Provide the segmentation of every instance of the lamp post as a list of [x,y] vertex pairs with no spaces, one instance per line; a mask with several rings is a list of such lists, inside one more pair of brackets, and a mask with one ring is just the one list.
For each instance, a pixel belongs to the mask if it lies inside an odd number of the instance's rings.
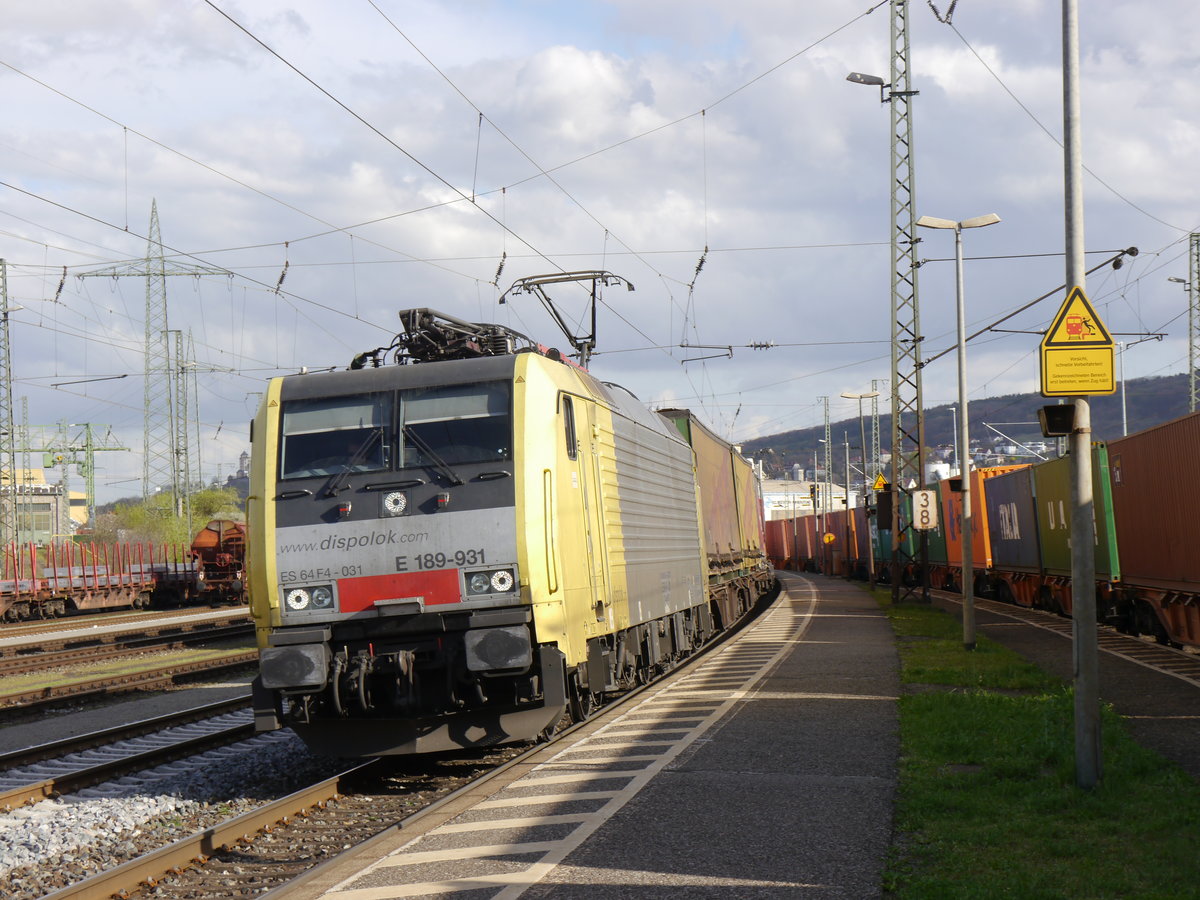
[[976,645],[973,585],[973,540],[969,460],[970,456],[966,362],[966,337],[962,244],[961,235],[963,229],[988,226],[1002,221],[998,215],[991,213],[960,221],[954,221],[921,215],[916,224],[921,227],[953,230],[955,235],[956,288],[957,304],[958,378],[961,438],[961,454],[960,472],[962,515],[961,522],[962,562],[963,641],[965,649],[973,650]]
[[[869,497],[870,497],[868,479],[867,456],[862,401],[866,399],[873,399],[879,396],[879,391],[872,391],[863,393],[841,392],[842,398],[858,400],[858,413],[860,428],[860,446],[862,447],[863,503],[867,510],[865,518],[867,523],[869,544],[867,556],[868,574],[868,584],[874,584],[874,567],[873,563],[874,549],[874,542],[871,538],[871,517]],[[849,473],[847,479],[849,484]]]

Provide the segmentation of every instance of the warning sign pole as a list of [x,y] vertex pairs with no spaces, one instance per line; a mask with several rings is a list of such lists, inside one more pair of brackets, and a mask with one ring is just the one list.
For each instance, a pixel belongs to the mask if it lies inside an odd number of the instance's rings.
[[[1076,399],[1073,428],[1070,436],[1072,524],[1071,529],[1076,785],[1087,790],[1099,784],[1102,770],[1098,680],[1098,644],[1096,612],[1090,406],[1084,390]],[[1064,140],[1066,284],[1083,292],[1085,283],[1082,161],[1080,123],[1078,0],[1063,0]]]

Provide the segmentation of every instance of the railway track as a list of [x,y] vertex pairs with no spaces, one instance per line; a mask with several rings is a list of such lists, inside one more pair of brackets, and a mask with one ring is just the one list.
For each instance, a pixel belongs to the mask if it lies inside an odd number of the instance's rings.
[[36,653],[120,643],[137,639],[158,637],[162,639],[250,624],[249,614],[243,609],[206,615],[193,613],[160,616],[148,621],[132,619],[115,622],[79,622],[71,626],[57,625],[41,631],[16,631],[0,627],[0,660],[21,657]]
[[0,809],[11,809],[25,804],[74,792],[137,770],[148,768],[252,736],[253,722],[248,695],[101,731],[14,751],[0,755]]
[[158,630],[152,635],[137,634],[102,643],[89,643],[85,646],[64,646],[60,649],[44,650],[0,657],[0,677],[46,670],[82,662],[91,662],[121,657],[149,650],[157,651],[179,649],[201,643],[247,638],[253,634],[253,627],[248,621],[240,624],[188,629],[181,633],[178,629]]
[[152,668],[60,684],[46,685],[30,689],[0,694],[0,711],[13,710],[29,711],[58,704],[64,701],[135,691],[153,690],[172,686],[187,678],[201,673],[210,674],[238,669],[253,664],[258,658],[257,650],[230,653],[215,657],[184,662],[176,661]]
[[48,895],[55,900],[142,896],[150,888],[155,899],[253,896],[286,884],[317,865],[412,818],[451,801],[461,792],[476,788],[480,782],[522,762],[539,748],[523,750],[497,750],[473,760],[442,759],[424,762],[421,770],[389,774],[385,760],[371,760],[262,806]]
[[[1149,668],[1164,672],[1200,687],[1200,658],[1197,654],[1118,631],[1102,624],[1098,629],[1098,646],[1101,651],[1118,656]],[[975,608],[1003,616],[1071,638],[1073,633],[1073,620],[1047,611],[976,597],[974,601]],[[933,594],[948,602],[961,604],[961,597],[955,593],[935,590]]]
[[[10,643],[13,639],[36,638],[57,633],[129,625],[131,630],[146,633],[155,628],[173,628],[186,627],[179,620],[207,613],[225,613],[229,621],[249,621],[249,612],[247,607],[218,606],[214,607],[198,606],[179,610],[166,610],[102,614],[80,614],[17,624],[5,623],[0,626],[0,640]],[[12,652],[12,646],[0,646],[0,655]],[[38,644],[37,640],[31,640],[30,644]]]

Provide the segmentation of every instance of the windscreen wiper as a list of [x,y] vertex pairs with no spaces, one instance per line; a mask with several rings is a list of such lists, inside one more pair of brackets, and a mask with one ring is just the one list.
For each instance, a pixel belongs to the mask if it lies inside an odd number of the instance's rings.
[[410,426],[406,424],[402,428],[402,433],[406,437],[431,460],[436,468],[455,485],[461,485],[466,483],[449,464],[433,448],[430,444],[426,441]]
[[344,464],[342,470],[330,483],[325,492],[326,496],[334,496],[346,487],[342,483],[354,468],[365,459],[368,452],[377,441],[381,439],[382,433],[381,428],[372,431],[358,448]]

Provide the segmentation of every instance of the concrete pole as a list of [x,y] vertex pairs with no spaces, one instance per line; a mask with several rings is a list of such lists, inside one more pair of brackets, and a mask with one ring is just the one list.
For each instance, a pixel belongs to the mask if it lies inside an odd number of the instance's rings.
[[[1098,647],[1096,613],[1090,406],[1086,397],[1075,398],[1074,427],[1069,442],[1071,456],[1073,653],[1074,662],[1076,782],[1079,787],[1089,789],[1099,784],[1102,772],[1098,679]],[[1063,24],[1066,280],[1068,294],[1073,287],[1085,288],[1083,189],[1080,120],[1078,0],[1063,0]]]

